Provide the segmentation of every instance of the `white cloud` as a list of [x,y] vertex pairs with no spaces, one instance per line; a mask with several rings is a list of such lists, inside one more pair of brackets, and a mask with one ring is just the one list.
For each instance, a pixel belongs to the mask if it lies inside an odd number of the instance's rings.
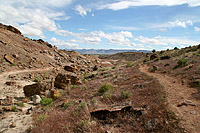
[[50,39],[50,42],[55,45],[58,46],[60,46],[64,48],[69,48],[67,49],[72,48],[78,48],[79,45],[71,42],[70,41],[66,41],[59,39],[57,39],[54,37]]
[[190,39],[183,38],[173,37],[167,37],[157,36],[153,38],[144,37],[142,36],[137,37],[139,38],[134,39],[134,40],[139,42],[143,44],[160,45],[165,45],[163,46],[173,45],[175,46],[194,45],[198,44],[200,42],[190,40]]
[[78,11],[78,14],[82,16],[82,17],[87,16],[87,12],[91,12],[91,9],[89,8],[84,8],[80,5],[76,5],[75,10],[77,13]]
[[169,22],[169,26],[174,27],[181,27],[186,28],[188,26],[192,26],[193,24],[194,23],[190,20],[186,21],[175,20],[177,21]]
[[58,0],[60,1],[54,0],[48,0],[50,1],[42,0],[27,1],[17,0],[10,0],[8,1],[2,1],[0,5],[0,21],[5,24],[9,24],[14,26],[20,30],[21,30],[22,34],[25,35],[35,37],[40,37],[44,38],[43,32],[46,31],[55,31],[59,28],[58,27],[55,22],[55,20],[65,20],[70,18],[64,14],[66,13],[62,11],[56,11],[54,8],[62,7],[67,5],[71,3],[71,0]]
[[149,1],[145,0],[131,0],[127,1],[129,0],[123,1],[121,0],[121,1],[114,3],[103,5],[99,6],[98,9],[103,9],[120,10],[125,9],[136,6],[150,6],[154,5],[163,6],[171,6],[175,5],[188,4],[188,5],[193,7],[194,6],[200,6],[200,1],[198,0],[147,0]]
[[124,46],[131,46],[131,40],[130,42],[129,38],[133,38],[133,36],[131,32],[127,31],[116,32],[110,33],[105,33],[102,31],[94,31],[87,33],[75,33],[65,30],[59,30],[55,32],[59,35],[66,36],[76,37],[74,38],[78,39],[76,41],[83,44],[97,44],[97,45],[103,40],[101,39],[106,39],[109,44],[112,44]]
[[129,31],[142,30],[136,27],[122,26],[115,26],[109,25],[107,26],[109,29],[120,30],[127,30]]
[[200,31],[200,28],[198,27],[194,27],[195,31],[198,31],[196,32]]
[[96,15],[92,14],[93,17]]

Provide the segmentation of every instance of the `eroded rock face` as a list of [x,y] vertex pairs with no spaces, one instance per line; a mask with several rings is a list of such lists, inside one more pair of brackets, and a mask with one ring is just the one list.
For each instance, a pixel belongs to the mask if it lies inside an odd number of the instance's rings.
[[75,85],[81,84],[81,82],[79,78],[76,74],[66,73],[60,73],[56,76],[55,81],[55,87],[63,89],[67,89],[70,84]]

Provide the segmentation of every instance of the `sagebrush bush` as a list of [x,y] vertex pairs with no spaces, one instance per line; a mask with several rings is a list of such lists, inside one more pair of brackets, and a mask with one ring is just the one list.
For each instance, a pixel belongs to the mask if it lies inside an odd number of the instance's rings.
[[44,106],[51,105],[53,101],[53,100],[54,99],[50,98],[43,97],[41,101],[39,102]]
[[182,59],[179,59],[177,63],[178,65],[179,66],[183,66],[187,64],[188,60],[184,58],[180,58]]
[[99,93],[103,93],[108,91],[112,91],[113,90],[113,86],[111,84],[107,84],[107,83],[103,85],[102,85],[98,91]]
[[126,66],[127,67],[132,67],[133,65],[133,63],[132,62],[128,62]]
[[131,93],[128,91],[126,91],[122,90],[121,93],[121,98],[124,98],[125,99],[130,97]]
[[24,103],[22,102],[18,102],[16,105],[20,107],[24,107]]

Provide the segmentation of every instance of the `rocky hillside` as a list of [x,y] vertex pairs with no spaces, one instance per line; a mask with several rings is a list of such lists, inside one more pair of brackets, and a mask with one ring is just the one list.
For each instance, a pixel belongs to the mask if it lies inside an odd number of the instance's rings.
[[183,83],[181,84],[187,84],[191,87],[196,87],[200,92],[200,43],[199,45],[190,47],[183,48],[181,49],[175,48],[172,50],[161,51],[149,54],[147,54],[147,58],[143,61],[148,64],[152,67],[150,71],[158,71],[156,72],[167,74],[177,78],[181,80],[179,81]]
[[0,59],[1,57],[0,69],[0,132],[6,133],[9,132],[29,132],[38,133],[42,132],[47,133],[55,132],[64,133],[79,132],[83,133],[93,132],[101,133],[142,132],[200,132],[199,122],[200,114],[199,92],[185,85],[190,82],[194,85],[199,85],[199,46],[191,47],[179,50],[179,49],[163,51],[151,53],[120,53],[113,55],[106,56],[82,55],[74,51],[59,50],[55,47],[41,39],[37,40],[33,40],[23,36],[20,31],[13,27],[0,24]]

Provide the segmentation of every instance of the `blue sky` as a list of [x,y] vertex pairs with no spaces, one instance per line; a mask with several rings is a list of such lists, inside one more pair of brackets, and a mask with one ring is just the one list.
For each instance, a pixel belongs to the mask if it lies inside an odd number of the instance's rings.
[[41,38],[46,41],[47,41],[61,49],[65,48],[68,49],[83,48],[90,49],[88,48],[101,49],[135,49],[142,50],[140,49],[150,50],[154,49],[159,50],[177,47],[181,48],[187,46],[200,44],[200,0],[121,0],[43,0],[0,0],[0,22],[4,24],[16,26],[23,34],[23,35],[32,38]]

